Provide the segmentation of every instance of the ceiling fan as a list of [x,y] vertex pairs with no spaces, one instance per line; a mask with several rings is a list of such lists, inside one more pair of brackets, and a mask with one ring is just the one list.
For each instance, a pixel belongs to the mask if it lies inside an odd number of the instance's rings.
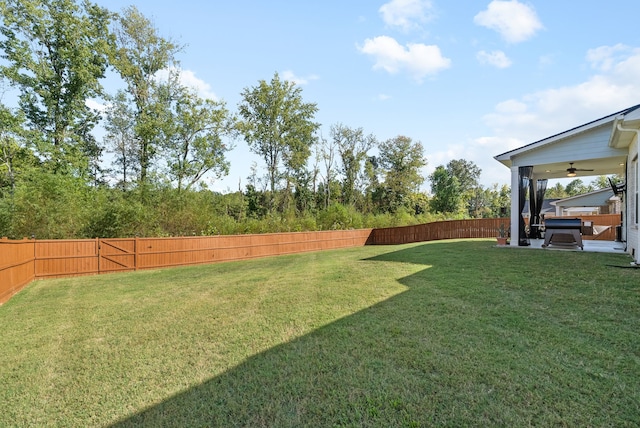
[[592,169],[584,169],[576,168],[573,166],[574,162],[570,162],[570,167],[566,169],[567,173],[567,177],[574,177],[577,175],[576,172],[581,171],[595,171]]

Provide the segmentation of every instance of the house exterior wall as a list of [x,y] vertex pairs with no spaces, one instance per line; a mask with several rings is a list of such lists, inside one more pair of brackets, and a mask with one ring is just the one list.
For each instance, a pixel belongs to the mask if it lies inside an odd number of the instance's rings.
[[628,170],[626,189],[627,204],[626,205],[627,212],[625,213],[627,217],[627,252],[632,255],[636,263],[640,262],[640,234],[639,229],[640,225],[639,214],[639,196],[640,170],[638,155],[638,139],[636,132],[636,137],[629,149]]
[[[627,152],[626,149],[620,149],[609,147],[607,144],[611,134],[611,124],[606,124],[599,127],[554,143],[550,145],[543,146],[517,155],[512,158],[513,166],[523,166],[557,162],[560,159],[567,159],[578,163],[578,168],[580,160],[594,159],[621,156],[623,159]],[[575,145],[568,143],[572,141],[580,141],[579,151]]]

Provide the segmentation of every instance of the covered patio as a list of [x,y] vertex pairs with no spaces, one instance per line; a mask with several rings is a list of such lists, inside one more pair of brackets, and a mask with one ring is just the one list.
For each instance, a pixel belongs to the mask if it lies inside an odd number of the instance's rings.
[[[511,170],[511,246],[542,248],[543,239],[539,239],[538,228],[543,222],[540,214],[548,179],[571,178],[572,179],[612,175],[623,177],[624,184],[612,187],[612,192],[622,198],[621,242],[605,241],[584,241],[584,251],[628,252],[638,263],[638,249],[640,242],[638,231],[638,135],[640,131],[640,104],[499,155],[493,157]],[[531,208],[530,229],[528,235],[523,213],[523,209],[527,200]]]

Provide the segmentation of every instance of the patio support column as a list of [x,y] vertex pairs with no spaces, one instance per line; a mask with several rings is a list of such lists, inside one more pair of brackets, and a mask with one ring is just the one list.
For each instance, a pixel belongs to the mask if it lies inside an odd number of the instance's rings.
[[518,246],[519,240],[519,210],[519,170],[518,166],[511,166],[511,210],[510,227],[511,233],[510,246]]

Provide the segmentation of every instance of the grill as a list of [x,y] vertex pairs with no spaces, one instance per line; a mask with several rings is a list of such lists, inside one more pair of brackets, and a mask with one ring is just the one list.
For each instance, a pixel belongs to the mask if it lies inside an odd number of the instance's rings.
[[545,240],[542,246],[543,248],[551,245],[578,246],[584,251],[581,235],[582,222],[580,218],[550,218],[545,220]]

